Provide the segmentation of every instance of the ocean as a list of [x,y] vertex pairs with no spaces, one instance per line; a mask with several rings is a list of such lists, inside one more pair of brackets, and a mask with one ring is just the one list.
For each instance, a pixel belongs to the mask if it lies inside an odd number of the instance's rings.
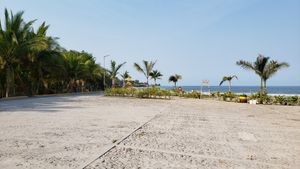
[[[300,95],[300,86],[267,86],[268,94],[273,95]],[[260,88],[259,86],[232,86],[231,89],[232,92],[242,94],[250,94],[254,93],[259,92]],[[228,91],[228,86],[210,86],[210,90],[211,92],[218,91],[222,93]],[[201,91],[201,86],[180,86],[183,90],[188,91]],[[206,93],[207,92],[209,92],[209,90],[207,86],[203,86],[202,91]],[[172,88],[172,86],[161,86],[162,89],[168,89]]]

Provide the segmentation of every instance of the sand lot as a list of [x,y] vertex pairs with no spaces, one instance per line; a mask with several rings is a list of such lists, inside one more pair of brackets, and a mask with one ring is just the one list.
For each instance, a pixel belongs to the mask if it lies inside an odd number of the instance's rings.
[[[295,169],[300,167],[300,107],[266,106],[231,103],[207,100],[181,99],[177,98],[170,100],[139,99],[104,97],[97,94],[84,95],[45,97],[5,101],[0,101],[0,168],[81,168],[85,166],[89,169],[100,168],[223,168],[271,168],[286,168]],[[110,148],[109,152],[103,153]]]

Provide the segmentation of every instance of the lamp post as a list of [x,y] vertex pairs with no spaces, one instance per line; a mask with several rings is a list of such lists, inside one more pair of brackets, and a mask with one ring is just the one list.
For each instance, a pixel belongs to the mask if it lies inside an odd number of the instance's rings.
[[106,72],[105,65],[105,58],[111,55],[106,55],[104,56],[103,57],[103,66],[104,70],[103,83],[103,88],[105,91],[105,84],[106,86],[105,79]]

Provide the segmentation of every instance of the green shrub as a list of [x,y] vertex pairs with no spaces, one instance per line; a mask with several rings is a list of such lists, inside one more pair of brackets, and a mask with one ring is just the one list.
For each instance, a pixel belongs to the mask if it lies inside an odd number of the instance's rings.
[[201,94],[200,98],[202,99],[209,98],[210,98],[210,95],[206,94]]
[[219,91],[215,91],[211,93],[211,96],[216,98],[221,97],[221,93]]
[[201,93],[196,91],[192,91],[192,92],[185,93],[181,96],[188,98],[196,98],[200,99],[201,95]]
[[288,96],[286,99],[288,105],[297,105],[299,98],[298,96]]
[[[261,99],[261,102],[264,104],[272,104],[273,101],[271,96],[269,96],[266,94],[264,94]],[[260,97],[259,100],[260,102]]]
[[169,100],[171,95],[170,91],[160,89],[158,88],[154,88],[155,87],[151,88],[138,89],[132,88],[107,88],[104,92],[105,96],[117,96],[130,97],[147,98],[169,98]]
[[227,99],[231,100],[237,97],[238,96],[231,92],[227,92],[223,93],[222,97],[223,95],[223,100],[227,100]]
[[239,97],[247,97],[245,98],[249,97],[245,94],[240,94]]
[[275,98],[274,102],[279,104],[284,105],[286,104],[286,100],[287,101],[285,96],[283,96],[277,95],[279,96],[274,96],[274,100]]
[[248,97],[251,99],[258,99],[260,97],[259,93],[255,93],[253,94],[252,94]]
[[145,91],[145,90],[139,89],[141,90],[137,90],[135,93],[135,97],[142,98],[147,98],[148,96],[148,92]]

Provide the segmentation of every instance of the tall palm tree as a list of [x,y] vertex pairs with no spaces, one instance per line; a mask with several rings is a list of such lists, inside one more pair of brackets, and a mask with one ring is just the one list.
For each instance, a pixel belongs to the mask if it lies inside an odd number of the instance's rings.
[[260,97],[262,101],[263,91],[263,74],[265,70],[265,68],[270,58],[264,56],[260,54],[259,55],[254,63],[249,62],[247,61],[241,60],[236,63],[238,65],[245,69],[249,70],[253,70],[260,78]]
[[14,87],[15,76],[14,75],[15,70],[13,65],[17,65],[20,60],[19,56],[26,56],[29,51],[35,50],[46,45],[45,38],[38,36],[33,36],[33,31],[32,24],[36,21],[34,20],[27,22],[23,21],[23,12],[19,12],[14,15],[11,11],[10,15],[6,8],[4,14],[5,15],[4,20],[4,27],[2,27],[0,19],[0,55],[4,63],[4,67],[6,74],[6,89],[5,96],[8,97],[11,88]]
[[[278,63],[277,61],[273,61],[273,60],[269,62],[270,58],[264,56],[260,54],[259,55],[254,63],[249,62],[247,61],[241,60],[236,63],[238,65],[245,69],[249,70],[253,70],[260,78],[260,99],[262,102],[263,90],[263,82],[270,78],[273,75],[281,68],[289,66],[288,65],[288,64],[284,62],[282,63]],[[266,89],[266,86],[265,87]],[[266,95],[266,92],[265,93]]]
[[267,94],[267,90],[266,81],[274,75],[278,70],[282,68],[286,68],[289,67],[289,64],[285,62],[278,63],[280,62],[273,60],[272,60],[266,65],[265,70],[262,77],[263,77],[264,85],[264,93]]
[[153,69],[153,68],[156,63],[156,60],[155,62],[149,61],[151,62],[143,60],[143,64],[142,66],[136,63],[134,63],[134,67],[135,67],[137,71],[142,72],[145,76],[147,80],[147,85],[149,88],[149,79],[150,73]]
[[111,61],[111,70],[109,71],[110,77],[112,81],[112,85],[113,89],[115,87],[115,83],[116,77],[120,68],[125,64],[127,63],[125,62],[124,62],[121,64],[117,65],[115,61]]
[[128,71],[126,71],[122,74],[121,75],[121,76],[123,80],[123,87],[126,87],[126,83],[129,78],[131,78],[131,76],[130,76]]
[[169,77],[169,82],[173,82],[176,89],[176,85],[178,81],[178,80],[182,79],[182,76],[177,74],[173,75]]
[[[55,38],[47,36],[47,31],[50,25],[46,25],[44,21],[37,30],[36,32],[31,32],[29,37],[33,39],[39,37],[46,44],[35,47],[35,49],[28,51],[27,54],[23,56],[20,64],[22,67],[22,74],[27,74],[21,79],[25,85],[25,91],[28,96],[35,94],[33,93],[38,93],[43,81],[44,75],[44,70],[48,69],[51,72],[59,72],[63,75],[63,66],[61,61],[60,64],[55,64],[51,65],[52,60],[58,59],[62,60],[62,56],[58,50],[59,46]],[[29,41],[29,39],[26,40]]]
[[157,70],[152,70],[154,71],[150,72],[150,74],[149,74],[152,80],[153,79],[154,79],[155,87],[157,85],[156,82],[157,79],[162,79],[160,78],[164,75],[160,74],[162,73]]
[[85,71],[84,67],[85,67],[84,63],[82,59],[81,53],[80,53],[76,51],[68,51],[70,52],[66,52],[63,54],[65,59],[65,66],[68,79],[67,78],[68,83],[68,87],[70,91],[77,92],[77,88],[78,88],[76,81],[80,80],[83,75],[84,77],[85,72],[83,71]]
[[231,92],[231,80],[234,78],[238,79],[236,75],[232,75],[234,76],[224,76],[222,80],[219,85],[221,86],[223,83],[223,82],[228,81],[229,83],[229,92]]

